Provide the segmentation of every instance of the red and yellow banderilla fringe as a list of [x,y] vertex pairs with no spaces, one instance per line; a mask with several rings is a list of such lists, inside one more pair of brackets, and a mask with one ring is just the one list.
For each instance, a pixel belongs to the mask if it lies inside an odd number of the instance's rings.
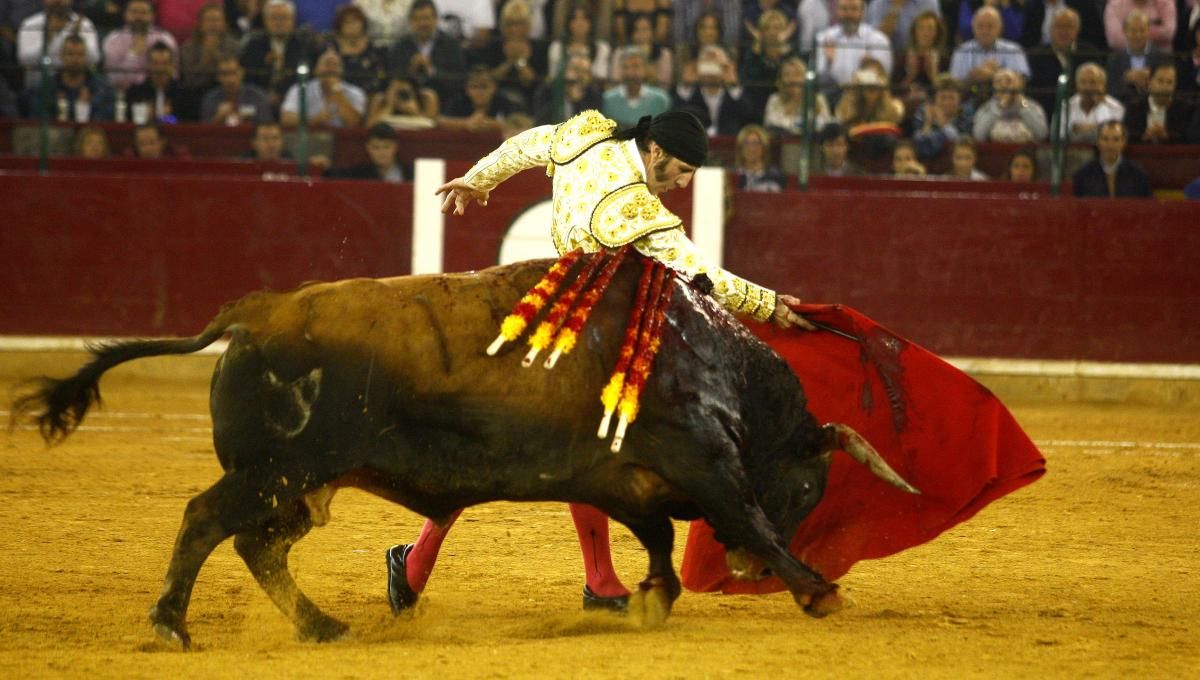
[[487,349],[487,354],[493,357],[506,342],[515,341],[524,331],[527,326],[543,307],[551,296],[556,292],[564,277],[583,253],[577,249],[562,256],[550,269],[547,273],[518,303],[502,323],[500,333]]
[[638,335],[648,297],[655,262],[648,257],[642,260],[643,269],[627,322],[616,365],[608,383],[601,393],[601,401],[604,408],[604,414],[596,436],[602,439],[608,436],[610,421],[620,399],[626,373],[635,353]]
[[621,450],[627,427],[636,420],[639,411],[641,394],[649,377],[654,359],[661,345],[661,335],[662,325],[673,289],[674,275],[663,265],[659,264],[651,290],[651,300],[653,305],[644,315],[637,354],[633,362],[623,388],[617,410],[620,416],[610,450],[615,453]]
[[573,309],[570,316],[559,331],[555,340],[553,352],[547,359],[544,365],[547,369],[553,368],[561,356],[569,353],[576,345],[578,336],[597,303],[606,291],[614,275],[627,254],[629,246],[625,245],[615,251],[594,281],[590,283],[578,306]]

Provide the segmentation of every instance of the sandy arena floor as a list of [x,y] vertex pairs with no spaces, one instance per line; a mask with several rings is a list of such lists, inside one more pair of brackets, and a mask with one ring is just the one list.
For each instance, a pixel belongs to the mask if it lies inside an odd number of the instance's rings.
[[[219,477],[206,412],[207,381],[195,375],[166,379],[117,372],[103,382],[106,403],[67,444],[48,450],[29,428],[0,436],[0,626],[0,677],[346,677],[837,677],[1195,677],[1200,671],[1200,415],[1196,408],[1009,404],[1047,456],[1049,474],[930,544],[881,561],[860,564],[840,581],[854,605],[824,620],[809,619],[783,594],[766,597],[684,594],[664,627],[645,631],[624,618],[580,612],[581,573],[573,529],[563,506],[499,504],[469,510],[446,545],[440,565],[415,616],[393,619],[384,600],[384,549],[416,536],[422,518],[356,490],[338,493],[330,526],[315,530],[292,552],[292,567],[302,588],[329,613],[352,624],[352,639],[324,645],[296,642],[289,623],[258,588],[228,542],[217,549],[200,575],[190,610],[190,630],[198,650],[188,655],[163,651],[146,623],[146,611],[156,598],[185,502]],[[613,549],[624,580],[636,584],[645,569],[644,554],[628,532],[617,528]],[[17,368],[0,373],[0,412],[7,408]],[[80,355],[63,355],[61,372],[73,371]]]

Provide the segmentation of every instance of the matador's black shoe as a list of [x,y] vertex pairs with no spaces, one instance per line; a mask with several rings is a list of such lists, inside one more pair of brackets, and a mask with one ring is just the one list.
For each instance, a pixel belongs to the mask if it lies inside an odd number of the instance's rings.
[[407,581],[406,566],[408,556],[413,548],[413,544],[393,545],[386,553],[386,559],[388,571],[388,598],[393,613],[397,615],[415,606],[419,598],[419,594],[412,589]]
[[628,609],[629,595],[613,596],[600,596],[596,594],[585,584],[583,591],[583,609],[589,611],[607,611],[620,614],[626,614]]

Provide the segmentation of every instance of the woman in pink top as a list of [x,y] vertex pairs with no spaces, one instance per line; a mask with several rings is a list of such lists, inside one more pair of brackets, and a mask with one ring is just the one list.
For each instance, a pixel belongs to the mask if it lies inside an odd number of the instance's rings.
[[1174,0],[1107,0],[1104,15],[1105,32],[1109,50],[1118,51],[1128,48],[1123,29],[1123,23],[1127,15],[1134,10],[1140,11],[1148,17],[1150,25],[1150,43],[1155,50],[1172,52],[1174,35],[1176,31],[1176,9]]

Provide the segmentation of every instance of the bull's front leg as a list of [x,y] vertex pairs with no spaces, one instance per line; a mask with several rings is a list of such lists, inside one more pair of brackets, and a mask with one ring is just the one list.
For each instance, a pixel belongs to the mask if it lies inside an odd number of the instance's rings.
[[673,602],[681,595],[682,587],[672,562],[672,555],[674,539],[674,528],[668,516],[662,515],[625,522],[626,524],[647,550],[649,558],[649,567],[646,579],[641,582],[637,591],[632,595],[629,605],[629,615],[639,619],[643,626],[661,625],[668,618]]

